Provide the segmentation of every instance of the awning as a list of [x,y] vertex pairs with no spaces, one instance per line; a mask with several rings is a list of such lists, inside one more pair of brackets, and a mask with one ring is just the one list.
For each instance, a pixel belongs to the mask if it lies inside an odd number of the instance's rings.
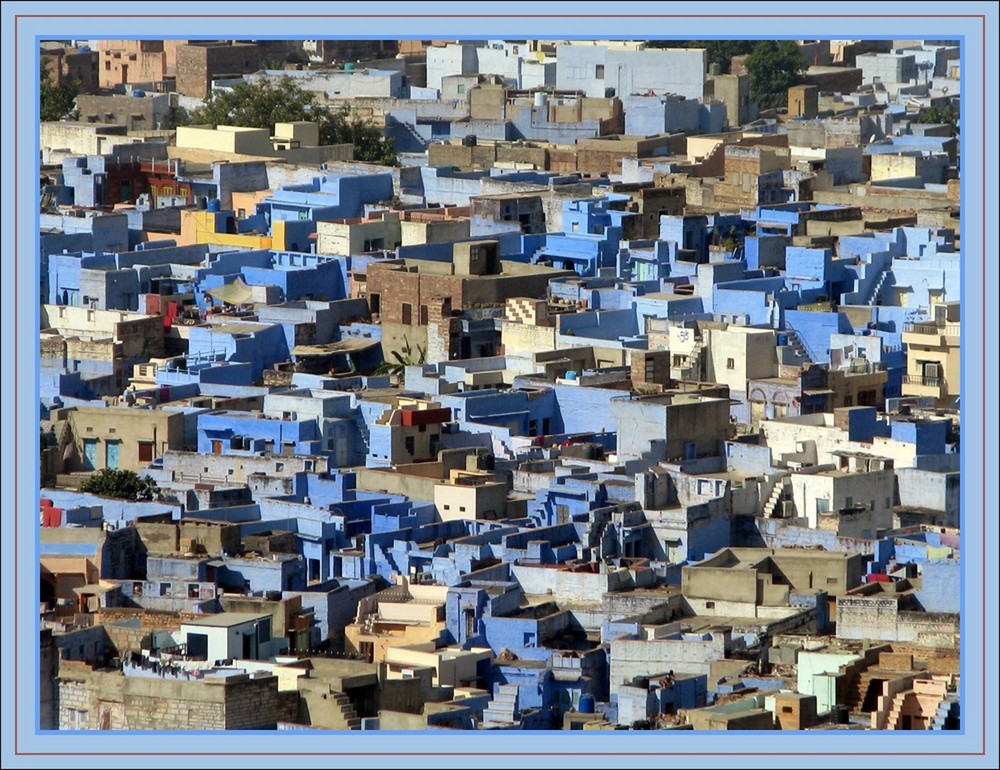
[[324,356],[358,352],[380,345],[380,340],[361,338],[347,338],[338,342],[318,345],[297,345],[292,350],[292,355],[297,357]]
[[243,282],[241,278],[238,277],[233,283],[225,284],[219,287],[205,291],[208,295],[227,304],[236,305],[245,304],[251,301],[252,293],[252,288]]

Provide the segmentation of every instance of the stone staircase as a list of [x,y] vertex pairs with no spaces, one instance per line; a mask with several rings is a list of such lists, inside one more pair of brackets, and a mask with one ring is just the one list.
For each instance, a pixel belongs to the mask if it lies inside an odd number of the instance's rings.
[[501,684],[497,689],[496,693],[484,710],[481,726],[484,729],[508,728],[516,725],[521,721],[518,706],[518,684]]
[[422,149],[417,151],[426,150],[428,142],[411,124],[405,121],[394,119],[394,125],[399,127],[399,130],[406,135],[408,142],[412,142]]
[[334,727],[330,729],[349,730],[361,730],[361,720],[358,716],[354,707],[347,695],[341,692],[331,692],[327,700],[330,704],[334,717]]
[[885,283],[889,275],[889,271],[887,268],[883,268],[877,280],[874,282],[872,287],[867,296],[864,304],[871,306],[876,304],[876,302]]
[[941,701],[938,705],[935,715],[932,720],[929,730],[956,730],[960,729],[960,703],[957,693],[948,693]]
[[688,367],[692,370],[693,376],[690,378],[695,381],[702,381],[705,369],[704,365],[706,346],[702,340],[698,339],[693,347],[688,359]]
[[783,332],[787,335],[789,348],[791,347],[797,358],[804,360],[806,362],[812,363],[813,359],[801,338],[794,330],[788,329]]
[[772,518],[781,513],[779,506],[782,501],[786,498],[785,494],[788,486],[788,477],[781,477],[775,484],[770,495],[762,508],[762,515],[766,518]]
[[367,455],[370,451],[370,432],[369,427],[360,408],[353,409],[353,420],[361,435],[365,452]]
[[877,727],[873,724],[873,728],[891,730],[899,730],[902,719],[902,713],[905,702],[908,696],[912,696],[912,692],[908,691],[898,693],[893,697],[887,713],[884,724]]
[[869,687],[873,679],[885,679],[884,674],[877,676],[872,670],[867,670],[860,673],[848,686],[846,694],[846,704],[851,712],[860,712],[866,698]]

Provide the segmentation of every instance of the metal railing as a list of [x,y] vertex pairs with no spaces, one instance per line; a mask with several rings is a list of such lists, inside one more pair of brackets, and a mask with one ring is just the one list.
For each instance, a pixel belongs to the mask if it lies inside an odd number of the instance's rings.
[[903,323],[903,333],[925,334],[929,335],[960,336],[960,324],[937,324],[930,322],[920,322],[916,323]]
[[939,388],[945,386],[946,382],[943,377],[932,377],[920,375],[909,375],[907,374],[903,376],[903,383],[908,384]]
[[868,374],[880,372],[885,370],[885,365],[880,362],[872,361],[858,358],[851,361],[848,371],[853,374]]

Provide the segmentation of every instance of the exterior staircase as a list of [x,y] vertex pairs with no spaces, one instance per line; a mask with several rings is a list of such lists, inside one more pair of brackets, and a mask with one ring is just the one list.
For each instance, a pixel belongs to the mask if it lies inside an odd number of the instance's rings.
[[358,716],[354,707],[347,695],[341,692],[331,692],[328,698],[334,717],[334,727],[330,729],[349,730],[361,730],[361,720]]
[[408,143],[412,142],[424,150],[426,150],[428,142],[411,124],[405,121],[393,119],[393,124],[398,127],[401,132],[406,135]]
[[871,671],[867,670],[860,673],[848,687],[846,695],[847,706],[851,712],[860,712],[866,698],[869,687],[873,679],[878,678],[883,679],[885,675],[877,676]]
[[884,267],[879,276],[873,285],[866,299],[864,304],[871,306],[875,304],[886,281],[889,275],[889,270]]
[[369,427],[361,410],[357,408],[353,410],[353,420],[359,431],[363,442],[365,454],[369,453],[371,448],[370,443],[370,432]]
[[935,715],[932,720],[929,730],[956,730],[960,729],[960,704],[957,693],[948,693],[938,705]]
[[788,329],[783,332],[787,335],[789,345],[798,358],[802,359],[807,362],[812,363],[814,360],[810,354],[804,343],[799,336],[794,330]]
[[[908,696],[912,696],[912,692],[900,692],[893,697],[885,718],[884,724],[877,726],[873,725],[873,729],[899,730],[900,728],[902,711]],[[873,714],[873,718],[877,715]]]
[[704,364],[706,346],[703,340],[698,339],[693,347],[688,359],[688,365],[692,372],[691,380],[695,381],[702,381],[705,369]]
[[490,729],[507,728],[519,725],[520,717],[518,706],[518,684],[501,684],[497,689],[496,693],[483,712],[483,721],[480,726],[484,729]]
[[762,515],[766,518],[776,517],[776,514],[781,512],[778,509],[780,503],[785,497],[788,481],[788,477],[781,477],[775,484],[770,495],[762,507]]

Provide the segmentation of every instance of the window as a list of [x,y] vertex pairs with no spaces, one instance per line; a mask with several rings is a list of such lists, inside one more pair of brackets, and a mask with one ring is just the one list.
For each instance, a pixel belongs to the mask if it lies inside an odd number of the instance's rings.
[[605,66],[601,64],[595,66],[595,78],[599,79],[603,79],[605,76]]
[[284,464],[281,462],[276,462],[275,465],[275,472],[282,472],[284,469]]
[[444,504],[443,506],[444,510],[449,511],[450,509],[450,504]]
[[170,584],[162,581],[159,585],[159,595],[162,597],[169,595],[170,588]]
[[715,607],[715,602],[713,601],[706,601],[705,606],[706,609],[714,609]]
[[380,294],[376,293],[373,293],[368,296],[371,312],[373,314],[380,314]]
[[261,620],[257,627],[257,640],[259,644],[265,643],[271,640],[271,618],[267,618]]
[[146,462],[144,463],[152,462],[153,458],[153,442],[149,441],[138,441],[138,458],[139,462]]
[[406,452],[411,455],[415,454],[415,438],[412,436],[407,436],[404,440],[404,444]]
[[783,706],[782,709],[782,713],[784,713],[788,714],[793,713],[793,708],[790,706]]
[[412,324],[412,303],[402,303],[401,314],[401,324],[408,325]]
[[464,506],[460,506],[460,512],[464,512],[466,511],[466,507]]
[[853,506],[853,497],[849,496],[847,496],[845,502],[845,508],[852,508]]
[[199,598],[199,594],[200,588],[198,584],[188,584],[188,599],[195,599]]
[[734,370],[735,368],[735,360],[732,358],[728,358],[727,361],[727,369],[730,370]]
[[457,87],[457,94],[461,95],[466,93],[466,88],[465,84],[458,84]]

